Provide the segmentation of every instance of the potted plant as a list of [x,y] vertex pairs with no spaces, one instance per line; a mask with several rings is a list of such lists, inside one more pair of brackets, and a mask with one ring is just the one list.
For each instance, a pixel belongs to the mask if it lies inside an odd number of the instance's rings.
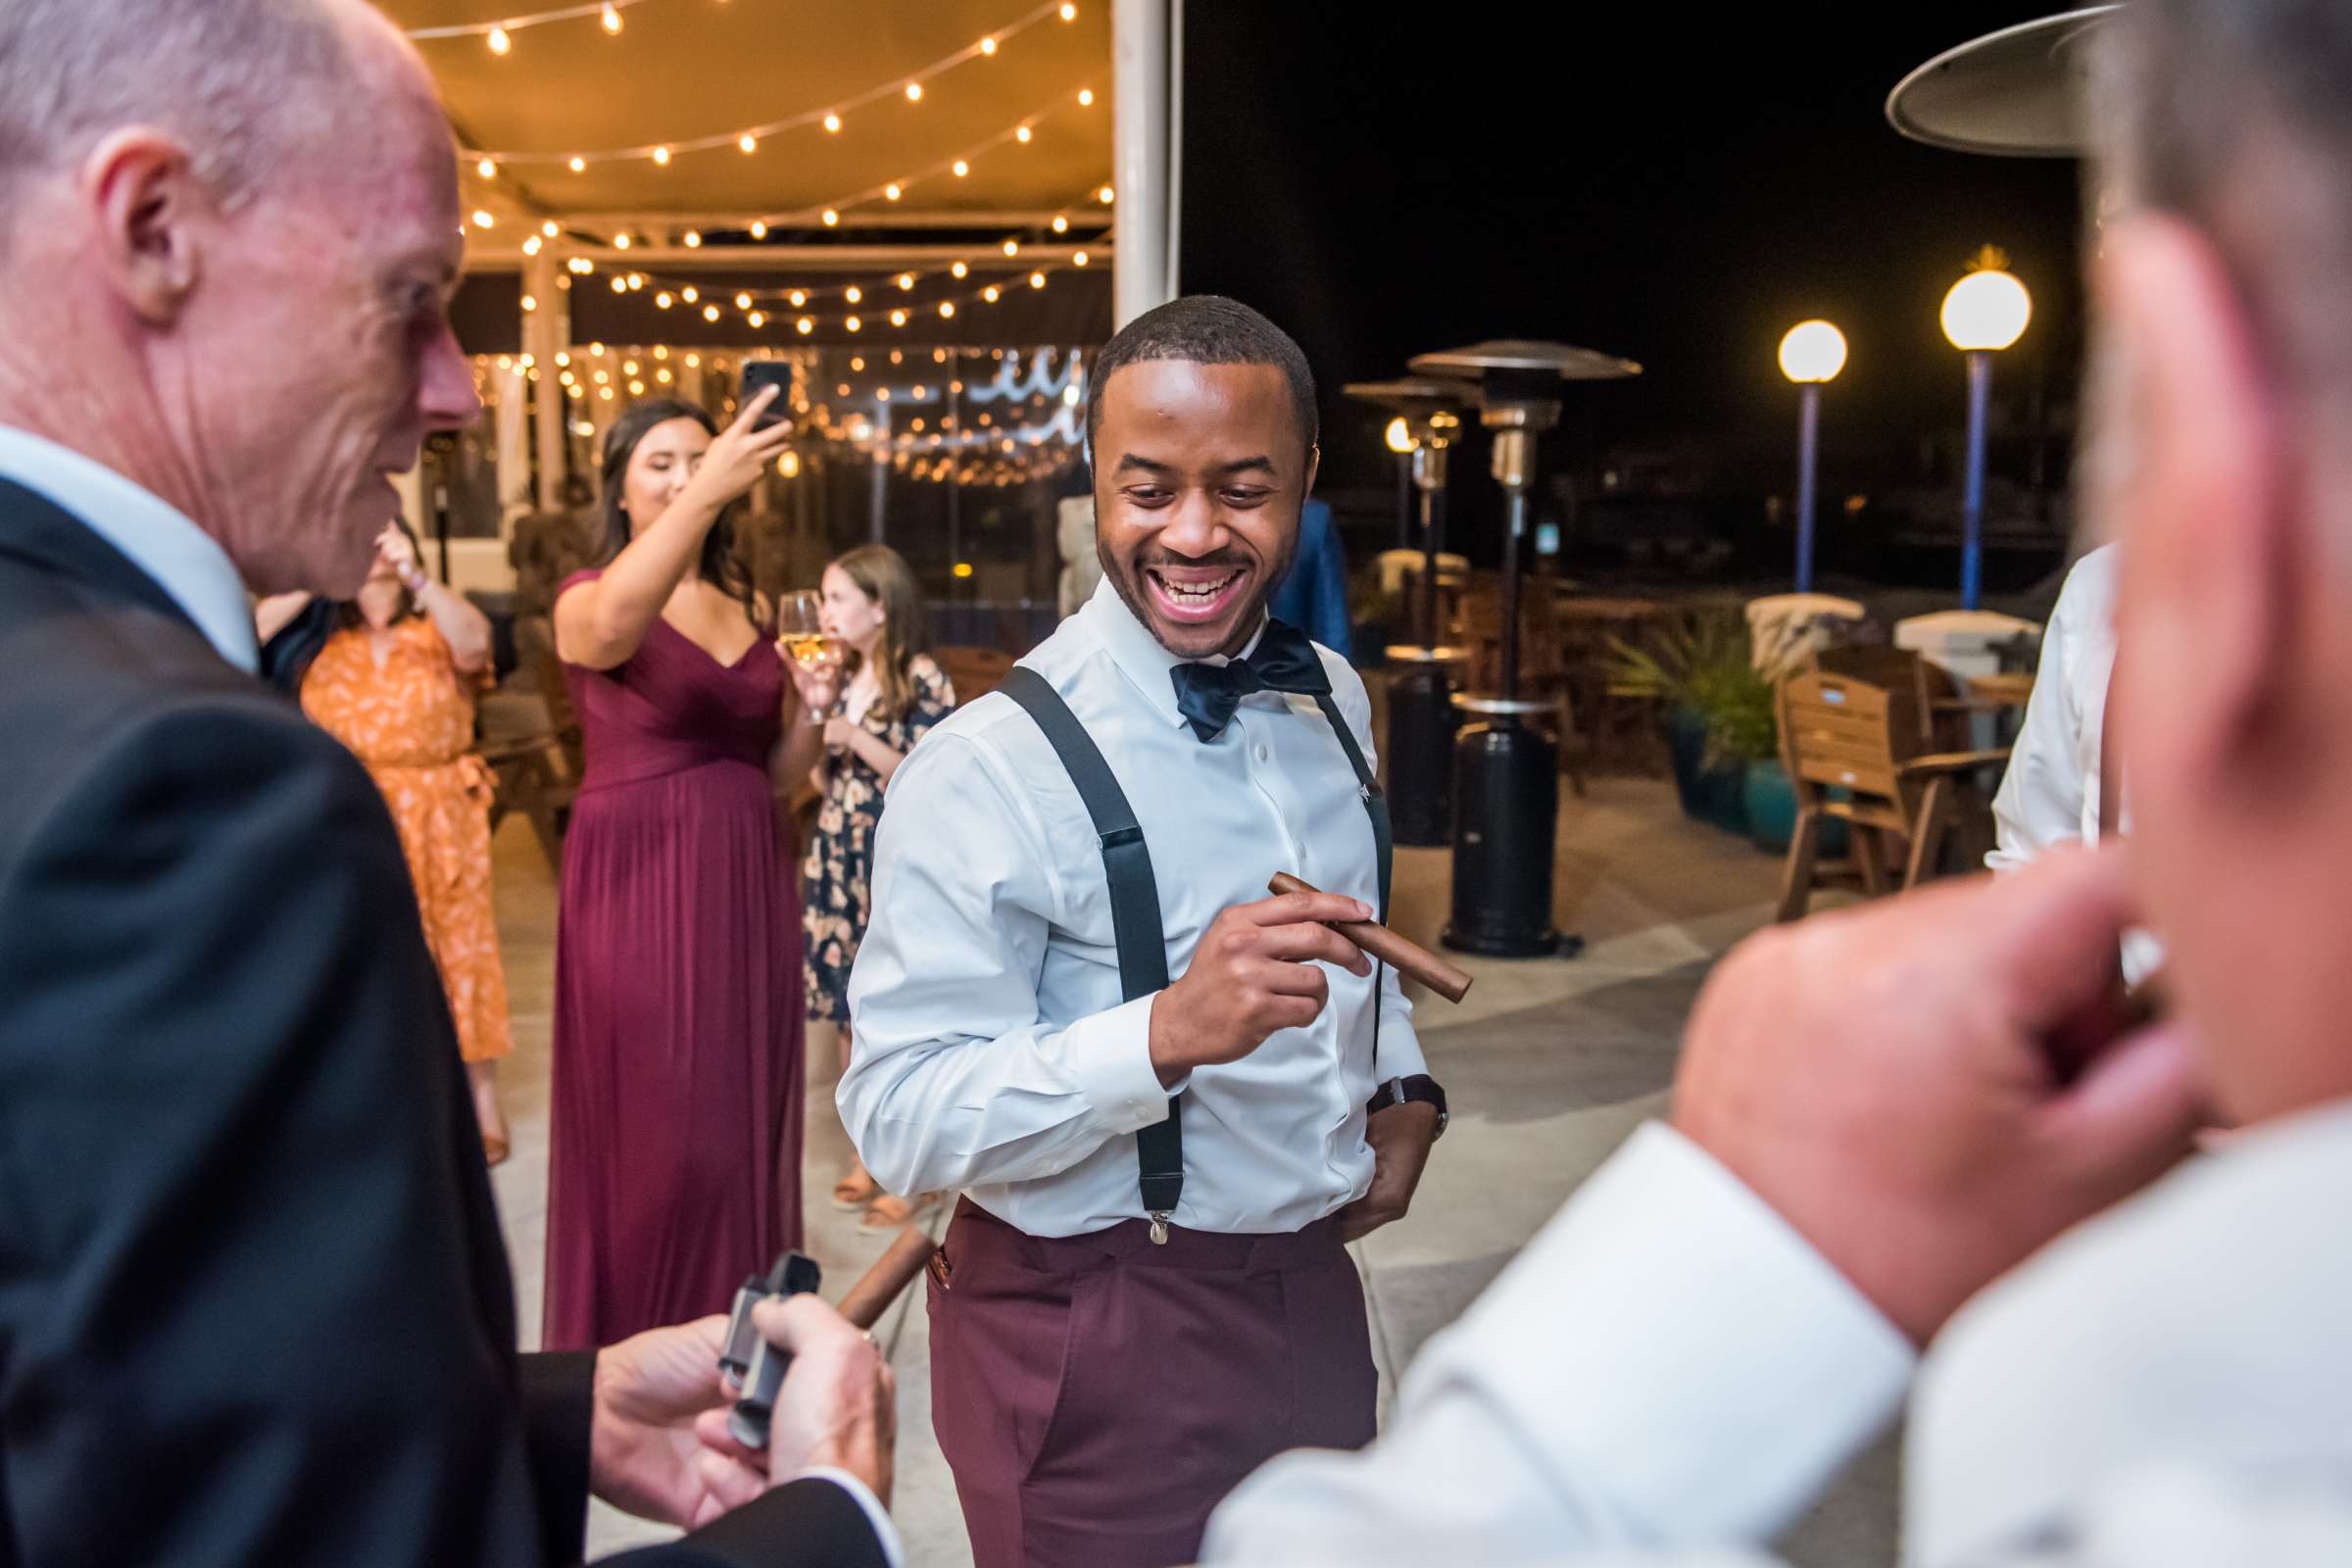
[[1658,705],[1678,794],[1684,812],[1694,820],[1716,820],[1723,814],[1725,790],[1736,796],[1740,784],[1732,769],[1718,768],[1725,777],[1709,777],[1709,710],[1718,692],[1747,669],[1748,657],[1744,624],[1736,612],[1702,612],[1685,615],[1663,627],[1646,648],[1612,639],[1613,662],[1608,677],[1612,695],[1649,699]]

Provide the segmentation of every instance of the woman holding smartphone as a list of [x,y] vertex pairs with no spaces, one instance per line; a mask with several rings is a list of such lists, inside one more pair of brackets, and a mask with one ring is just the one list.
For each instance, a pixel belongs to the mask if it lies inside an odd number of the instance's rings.
[[731,550],[733,506],[790,439],[789,424],[759,425],[776,391],[763,389],[723,433],[701,408],[667,399],[631,407],[608,432],[603,465],[605,564],[565,580],[554,605],[555,641],[583,729],[587,763],[565,842],[558,942],[544,1344],[549,1348],[596,1348],[646,1328],[726,1310],[738,1283],[801,1241],[802,1002],[793,830],[776,805],[783,781],[804,777],[820,752],[821,728],[802,719],[833,702],[828,672],[796,670],[790,681],[771,636],[772,608],[757,599]]

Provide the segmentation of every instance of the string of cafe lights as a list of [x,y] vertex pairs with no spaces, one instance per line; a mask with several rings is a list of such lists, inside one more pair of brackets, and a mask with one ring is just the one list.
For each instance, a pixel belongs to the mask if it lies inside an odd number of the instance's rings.
[[503,56],[511,51],[513,33],[551,24],[596,17],[607,33],[618,35],[623,26],[621,12],[649,0],[588,0],[582,3],[482,23],[431,25],[405,29],[407,37],[417,42],[466,37],[482,37],[492,53]]
[[[894,97],[919,103],[927,96],[927,82],[973,59],[995,57],[1007,40],[1051,19],[1072,24],[1079,13],[1074,0],[1046,0],[1029,12],[931,64],[820,109],[714,134],[628,146],[567,152],[464,149],[463,154],[485,178],[495,178],[502,166],[563,166],[577,174],[593,165],[644,161],[665,168],[679,154],[733,148],[743,154],[755,154],[764,139],[815,124],[829,134],[840,134],[847,125],[849,113]],[[608,31],[617,31],[618,13],[610,2],[604,8]],[[492,52],[505,54],[497,24],[488,24]],[[563,16],[596,12],[596,6],[569,8]],[[541,20],[559,20],[559,14],[551,13]],[[1092,103],[1091,85],[1082,96]],[[622,4],[645,3],[641,0],[618,0]]]

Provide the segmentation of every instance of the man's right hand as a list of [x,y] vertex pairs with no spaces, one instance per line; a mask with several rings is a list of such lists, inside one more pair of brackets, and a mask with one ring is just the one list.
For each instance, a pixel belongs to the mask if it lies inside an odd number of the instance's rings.
[[857,1476],[887,1508],[893,1486],[896,1404],[895,1375],[870,1335],[854,1328],[839,1312],[812,1294],[761,1301],[754,1308],[754,1324],[769,1343],[793,1355],[771,1416],[769,1446],[764,1450],[745,1449],[729,1433],[725,1408],[707,1411],[697,1423],[697,1434],[710,1451],[702,1456],[708,1472],[722,1478],[743,1464],[764,1469],[771,1485],[785,1482],[814,1467],[832,1468]]
[[1325,922],[1373,920],[1377,913],[1357,900],[1327,893],[1284,895],[1223,909],[1204,932],[1184,974],[1155,997],[1151,1010],[1149,1040],[1151,1058],[1163,1086],[1171,1086],[1196,1067],[1234,1061],[1250,1054],[1275,1031],[1312,1024],[1328,999],[1328,981],[1315,962],[1328,962],[1364,977],[1373,972],[1369,958]]
[[2186,1152],[2202,1107],[2191,1044],[2178,1022],[2118,1037],[2114,953],[2130,912],[2118,855],[2058,854],[2010,878],[1948,884],[1865,908],[1819,916],[1752,938],[1723,960],[1693,1008],[1675,1093],[1674,1124],[1772,1206],[1915,1342],[1925,1345],[1968,1298],[2064,1230],[2151,1182]]

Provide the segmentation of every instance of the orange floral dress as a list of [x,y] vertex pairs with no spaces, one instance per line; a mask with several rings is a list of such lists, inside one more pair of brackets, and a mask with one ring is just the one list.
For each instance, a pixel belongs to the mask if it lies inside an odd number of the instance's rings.
[[379,669],[366,627],[339,629],[325,643],[304,677],[300,697],[307,715],[340,740],[366,764],[386,799],[408,860],[427,938],[441,974],[466,1062],[494,1059],[512,1051],[507,984],[498,944],[492,899],[489,813],[495,787],[489,767],[472,751],[477,693],[491,683],[488,670],[472,677],[456,671],[448,644],[428,618],[416,614],[394,624],[388,654]]

